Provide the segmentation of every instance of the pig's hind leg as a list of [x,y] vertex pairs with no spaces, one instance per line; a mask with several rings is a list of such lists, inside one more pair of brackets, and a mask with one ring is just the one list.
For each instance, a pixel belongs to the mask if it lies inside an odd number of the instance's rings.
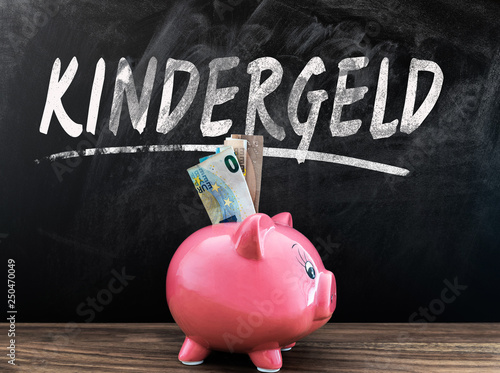
[[282,358],[280,349],[275,349],[271,350],[266,350],[250,352],[249,355],[250,358],[259,371],[268,373],[273,372],[278,372],[282,366]]
[[281,351],[289,351],[296,345],[295,341],[294,343],[287,345],[281,348]]
[[182,347],[179,353],[178,357],[181,362],[186,365],[197,365],[202,364],[204,360],[209,354],[210,350],[202,346],[194,341],[188,337],[186,337]]

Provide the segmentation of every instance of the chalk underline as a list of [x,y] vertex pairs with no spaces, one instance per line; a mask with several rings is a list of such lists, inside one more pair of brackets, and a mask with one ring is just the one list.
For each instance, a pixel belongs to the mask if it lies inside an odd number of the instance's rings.
[[[42,161],[47,160],[51,162],[63,159],[92,156],[98,154],[124,154],[158,152],[187,151],[214,152],[219,145],[186,144],[180,145],[149,145],[114,147],[90,148],[79,151],[69,151],[60,152],[34,161],[38,164]],[[408,175],[410,171],[406,169],[386,164],[350,157],[328,153],[312,151],[307,151],[305,158],[307,160],[324,162],[338,164],[370,170],[400,176],[404,176]],[[303,151],[295,149],[288,149],[264,147],[264,156],[269,157],[293,159],[303,156]]]

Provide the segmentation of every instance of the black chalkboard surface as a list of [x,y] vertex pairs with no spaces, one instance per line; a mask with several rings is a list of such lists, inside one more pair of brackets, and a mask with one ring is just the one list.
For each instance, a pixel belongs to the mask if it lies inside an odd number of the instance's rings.
[[[228,133],[250,133],[264,136],[265,150],[260,211],[271,215],[288,210],[293,215],[294,226],[315,244],[327,268],[336,273],[339,303],[332,322],[375,321],[499,321],[500,203],[499,87],[500,83],[500,3],[492,1],[361,1],[163,1],[31,0],[11,3],[1,2],[0,147],[0,254],[5,268],[9,258],[15,261],[17,318],[22,321],[129,322],[172,321],[165,299],[165,276],[171,256],[186,237],[210,222],[186,171],[206,154],[206,146],[221,144]],[[200,82],[185,113],[165,127],[158,126],[168,93],[163,90],[168,61],[187,61],[196,68]],[[181,103],[195,70],[174,72],[170,109]],[[217,89],[236,87],[233,97],[216,103]],[[280,83],[259,97],[252,89],[274,79]],[[121,106],[115,99],[117,86],[124,87],[130,87]],[[215,85],[209,85],[210,77],[219,68]]]

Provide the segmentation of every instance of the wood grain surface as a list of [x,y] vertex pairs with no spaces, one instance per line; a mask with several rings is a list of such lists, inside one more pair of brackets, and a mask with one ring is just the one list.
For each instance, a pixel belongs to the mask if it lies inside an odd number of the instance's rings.
[[[340,324],[330,323],[302,340],[290,352],[283,352],[283,372],[500,372],[500,324],[475,323],[463,324]],[[34,324],[18,323],[16,333],[16,366],[12,370],[35,372],[240,372],[258,372],[246,355],[214,352],[200,366],[186,367],[176,359],[185,335],[175,324]],[[10,367],[4,357],[0,371]]]

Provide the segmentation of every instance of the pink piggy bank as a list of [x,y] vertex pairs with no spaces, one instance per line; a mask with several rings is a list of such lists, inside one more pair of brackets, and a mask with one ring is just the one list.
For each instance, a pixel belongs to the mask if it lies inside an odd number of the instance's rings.
[[178,357],[181,362],[187,365],[200,365],[212,350],[246,353],[260,372],[278,372],[282,365],[281,352],[292,348],[297,341],[324,325],[330,318],[336,306],[336,283],[333,273],[325,269],[319,254],[307,238],[292,227],[292,219],[290,213],[282,213],[272,217],[259,213],[250,216],[240,223],[223,223],[205,227],[195,232],[184,241],[173,256],[167,273],[166,288],[167,301],[173,317],[186,336]]

